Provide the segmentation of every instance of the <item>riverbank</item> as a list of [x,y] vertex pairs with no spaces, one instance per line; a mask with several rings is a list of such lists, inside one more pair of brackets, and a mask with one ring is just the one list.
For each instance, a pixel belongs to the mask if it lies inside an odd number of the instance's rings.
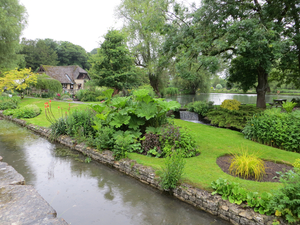
[[[198,208],[220,217],[234,224],[272,224],[272,222],[275,217],[264,216],[256,213],[245,205],[235,205],[223,200],[220,196],[215,195],[213,196],[208,192],[187,184],[183,184],[171,192],[175,197]],[[94,160],[110,166],[124,173],[137,179],[142,182],[159,189],[159,184],[158,179],[155,175],[155,170],[150,167],[146,167],[140,164],[137,164],[134,160],[126,159],[115,161],[110,151],[106,151],[100,152],[94,149],[88,148],[82,143],[77,144],[76,141],[66,136],[60,136],[57,141],[71,148],[86,154]],[[26,121],[4,116],[0,113],[5,119],[11,120],[28,128],[41,135],[49,138],[50,133],[49,129],[33,125],[26,125]]]
[[64,225],[68,224],[64,219],[55,217],[57,216],[56,211],[51,207],[31,185],[25,185],[25,181],[23,176],[17,172],[14,168],[10,166],[6,163],[2,161],[2,157],[0,156],[0,222],[2,225],[21,224]]

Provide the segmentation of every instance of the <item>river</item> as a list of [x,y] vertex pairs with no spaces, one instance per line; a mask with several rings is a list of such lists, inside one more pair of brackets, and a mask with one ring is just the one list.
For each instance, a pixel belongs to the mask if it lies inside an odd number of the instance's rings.
[[[241,102],[241,103],[250,104],[256,104],[256,100],[257,98],[256,94],[241,94],[221,93],[198,93],[200,94],[192,95],[181,95],[168,97],[165,99],[170,100],[175,100],[177,101],[183,106],[189,103],[189,102],[198,101],[213,101],[215,106],[216,105],[221,105],[222,102],[226,99],[235,99]],[[287,99],[287,101],[291,101],[292,98],[295,98],[300,96],[279,95],[266,95],[266,102],[273,102],[273,99]]]
[[73,225],[79,225],[86,224],[90,225],[109,224],[136,225],[140,224],[147,225],[162,225],[166,224],[171,225],[207,225],[211,224],[218,225],[229,225],[229,223],[219,218],[199,210],[164,193],[123,174],[118,171],[96,162],[84,163],[85,157],[61,145],[51,143],[46,139],[37,135],[26,129],[9,121],[0,120],[0,155],[3,156],[3,161],[14,167],[17,171],[23,175],[28,185],[33,185],[45,200],[57,211],[58,217],[62,217],[69,223]]

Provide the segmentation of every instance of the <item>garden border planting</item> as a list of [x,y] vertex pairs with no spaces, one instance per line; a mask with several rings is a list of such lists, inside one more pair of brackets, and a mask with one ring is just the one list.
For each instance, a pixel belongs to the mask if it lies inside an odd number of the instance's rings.
[[[282,220],[284,219],[273,216],[268,216],[257,213],[251,208],[244,204],[239,205],[233,204],[226,200],[223,200],[220,195],[212,195],[207,191],[196,188],[184,183],[169,192],[174,196],[180,200],[194,206],[211,214],[219,217],[234,224],[251,225],[262,225],[264,224],[271,225],[275,219],[280,220],[280,224],[288,224]],[[107,150],[100,152],[89,147],[86,147],[84,143],[77,144],[75,140],[65,135],[61,135],[55,140],[70,148],[81,152],[92,158],[94,160],[112,167],[144,183],[161,190],[158,179],[155,175],[155,170],[150,167],[146,167],[136,163],[136,161],[128,159],[123,159],[119,161],[115,161],[112,152]],[[26,127],[31,130],[39,134],[48,138],[50,137],[50,129],[30,124],[28,126],[24,120],[12,118],[11,116],[4,116],[0,110],[0,117],[9,120]]]

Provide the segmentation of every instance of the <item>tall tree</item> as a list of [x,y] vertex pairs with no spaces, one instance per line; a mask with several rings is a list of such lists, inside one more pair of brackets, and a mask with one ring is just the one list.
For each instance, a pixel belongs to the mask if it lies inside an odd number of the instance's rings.
[[120,31],[116,30],[111,30],[105,35],[105,39],[101,46],[98,50],[97,54],[93,55],[90,60],[92,66],[89,73],[94,83],[95,83],[99,86],[105,86],[109,87],[114,88],[115,94],[124,88],[130,88],[134,86],[136,82],[136,74],[135,69],[134,62],[127,47],[125,43],[125,36]]
[[26,12],[25,7],[19,4],[19,0],[0,0],[0,73],[5,69],[12,68],[16,67],[19,59],[17,52],[19,49],[19,40],[21,33],[25,26],[26,22]]
[[[266,108],[265,95],[268,88],[268,75],[272,68],[276,67],[279,61],[283,58],[284,54],[290,47],[290,41],[283,36],[283,30],[286,29],[280,21],[284,21],[288,9],[278,7],[277,1],[285,2],[290,0],[280,0],[276,1],[270,0],[245,0],[241,1],[231,0],[203,0],[200,8],[189,14],[183,22],[179,32],[188,42],[183,43],[190,58],[197,58],[201,63],[199,67],[203,65],[209,69],[213,69],[218,63],[217,57],[221,57],[229,63],[230,67],[228,81],[231,83],[236,82],[245,91],[253,87],[256,87],[257,97],[257,107]],[[178,48],[182,43],[177,34],[178,39],[173,39],[172,48]],[[276,10],[276,14],[280,14],[281,17],[275,18],[272,10]]]
[[26,68],[30,68],[34,71],[42,65],[49,65],[56,66],[58,63],[57,59],[58,59],[57,55],[55,51],[47,45],[45,40],[38,39],[36,40],[28,40],[24,38],[23,38],[21,43],[22,47],[22,49],[19,54],[23,54],[25,59],[26,64],[25,65]]
[[89,63],[88,62],[88,56],[84,48],[78,45],[75,45],[71,43],[66,41],[61,41],[63,42],[58,42],[58,47],[57,45],[56,51],[58,56],[59,66],[72,65],[77,65],[85,69],[89,69],[90,67]]
[[273,80],[277,80],[279,83],[279,85],[284,83],[289,84],[291,83],[295,85],[299,88],[300,86],[300,0],[280,0],[276,1],[272,0],[266,5],[268,12],[275,22],[276,26],[281,28],[281,32],[280,34],[285,40],[290,42],[289,44],[289,48],[286,48],[286,51],[281,59],[277,61],[276,69],[272,71],[272,76]]
[[168,72],[166,69],[167,65],[165,60],[160,53],[164,36],[160,33],[166,21],[166,15],[167,9],[170,5],[168,0],[122,0],[120,5],[118,8],[118,14],[120,18],[124,20],[124,25],[123,29],[128,33],[128,45],[135,58],[135,65],[144,68],[147,72],[150,83],[156,93],[160,96],[160,90],[163,86],[163,76],[166,76]]
[[183,5],[178,4],[174,4],[173,10],[168,12],[168,22],[164,27],[163,32],[165,33],[166,37],[163,47],[164,56],[167,58],[171,58],[174,60],[176,80],[181,82],[176,82],[185,85],[185,90],[194,95],[199,88],[203,92],[207,92],[210,85],[210,77],[218,70],[220,62],[219,58],[215,57],[206,57],[201,51],[201,47],[197,38],[199,31],[195,25],[191,22],[193,15],[188,8]]

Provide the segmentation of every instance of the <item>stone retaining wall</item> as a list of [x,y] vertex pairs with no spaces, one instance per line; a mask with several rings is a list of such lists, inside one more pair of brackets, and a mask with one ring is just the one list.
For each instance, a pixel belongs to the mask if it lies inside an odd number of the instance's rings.
[[[208,192],[183,183],[171,192],[177,198],[183,201],[209,213],[213,215],[221,217],[221,218],[234,224],[251,225],[272,225],[274,219],[279,217],[262,215],[255,212],[244,204],[238,205],[232,204],[228,201],[223,200],[220,195],[212,195]],[[134,161],[129,159],[123,159],[119,161],[115,161],[111,151],[104,151],[100,152],[89,147],[86,147],[84,143],[77,144],[75,140],[67,136],[63,135],[56,140],[60,143],[72,149],[79,151],[97,161],[115,168],[124,173],[137,179],[142,182],[154,187],[160,189],[158,178],[155,175],[155,171],[150,167],[146,167],[142,165],[138,164]],[[25,121],[19,119],[15,119],[10,116],[4,116],[0,110],[0,117],[13,121],[45,137],[49,138],[50,134],[50,129],[44,128],[34,125],[26,125]],[[282,219],[279,224],[287,224]]]

